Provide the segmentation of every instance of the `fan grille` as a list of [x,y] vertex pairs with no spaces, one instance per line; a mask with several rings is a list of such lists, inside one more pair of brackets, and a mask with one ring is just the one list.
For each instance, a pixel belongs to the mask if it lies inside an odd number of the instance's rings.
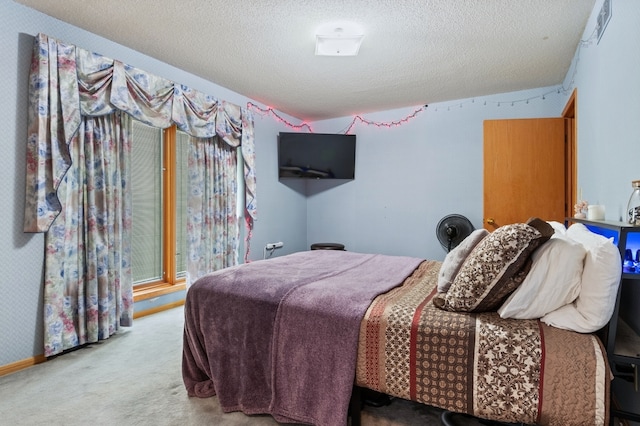
[[454,248],[468,236],[474,229],[473,224],[464,216],[457,214],[452,214],[444,217],[440,220],[436,228],[436,234],[439,241],[443,248],[448,252]]

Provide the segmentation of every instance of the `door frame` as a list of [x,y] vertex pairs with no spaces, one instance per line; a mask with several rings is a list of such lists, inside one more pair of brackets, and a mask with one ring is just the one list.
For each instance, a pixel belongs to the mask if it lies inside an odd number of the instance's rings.
[[577,202],[577,156],[578,152],[577,141],[577,88],[574,89],[563,110],[562,116],[565,120],[565,217],[572,217],[574,214],[574,206]]

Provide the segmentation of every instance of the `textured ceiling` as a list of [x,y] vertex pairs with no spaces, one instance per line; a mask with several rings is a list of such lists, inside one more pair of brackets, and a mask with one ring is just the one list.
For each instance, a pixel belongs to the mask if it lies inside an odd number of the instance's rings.
[[[165,62],[295,117],[309,121],[561,84],[567,72],[595,0],[203,0],[14,0],[19,3]],[[316,29],[326,22],[350,20],[364,28],[365,37],[357,57],[319,57],[314,55]]]

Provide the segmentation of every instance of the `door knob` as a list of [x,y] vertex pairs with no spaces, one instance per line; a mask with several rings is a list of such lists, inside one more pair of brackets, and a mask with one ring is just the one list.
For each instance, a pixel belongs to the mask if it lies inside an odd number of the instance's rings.
[[494,219],[492,218],[488,218],[487,220],[487,224],[491,225],[495,225],[496,224]]

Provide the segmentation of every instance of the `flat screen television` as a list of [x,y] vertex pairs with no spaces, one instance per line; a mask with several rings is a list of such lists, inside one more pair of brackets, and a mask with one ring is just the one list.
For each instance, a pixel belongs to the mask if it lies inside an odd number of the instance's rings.
[[278,158],[279,178],[335,179],[355,179],[355,161],[356,139],[355,135],[340,134],[302,133],[280,132],[278,138]]

